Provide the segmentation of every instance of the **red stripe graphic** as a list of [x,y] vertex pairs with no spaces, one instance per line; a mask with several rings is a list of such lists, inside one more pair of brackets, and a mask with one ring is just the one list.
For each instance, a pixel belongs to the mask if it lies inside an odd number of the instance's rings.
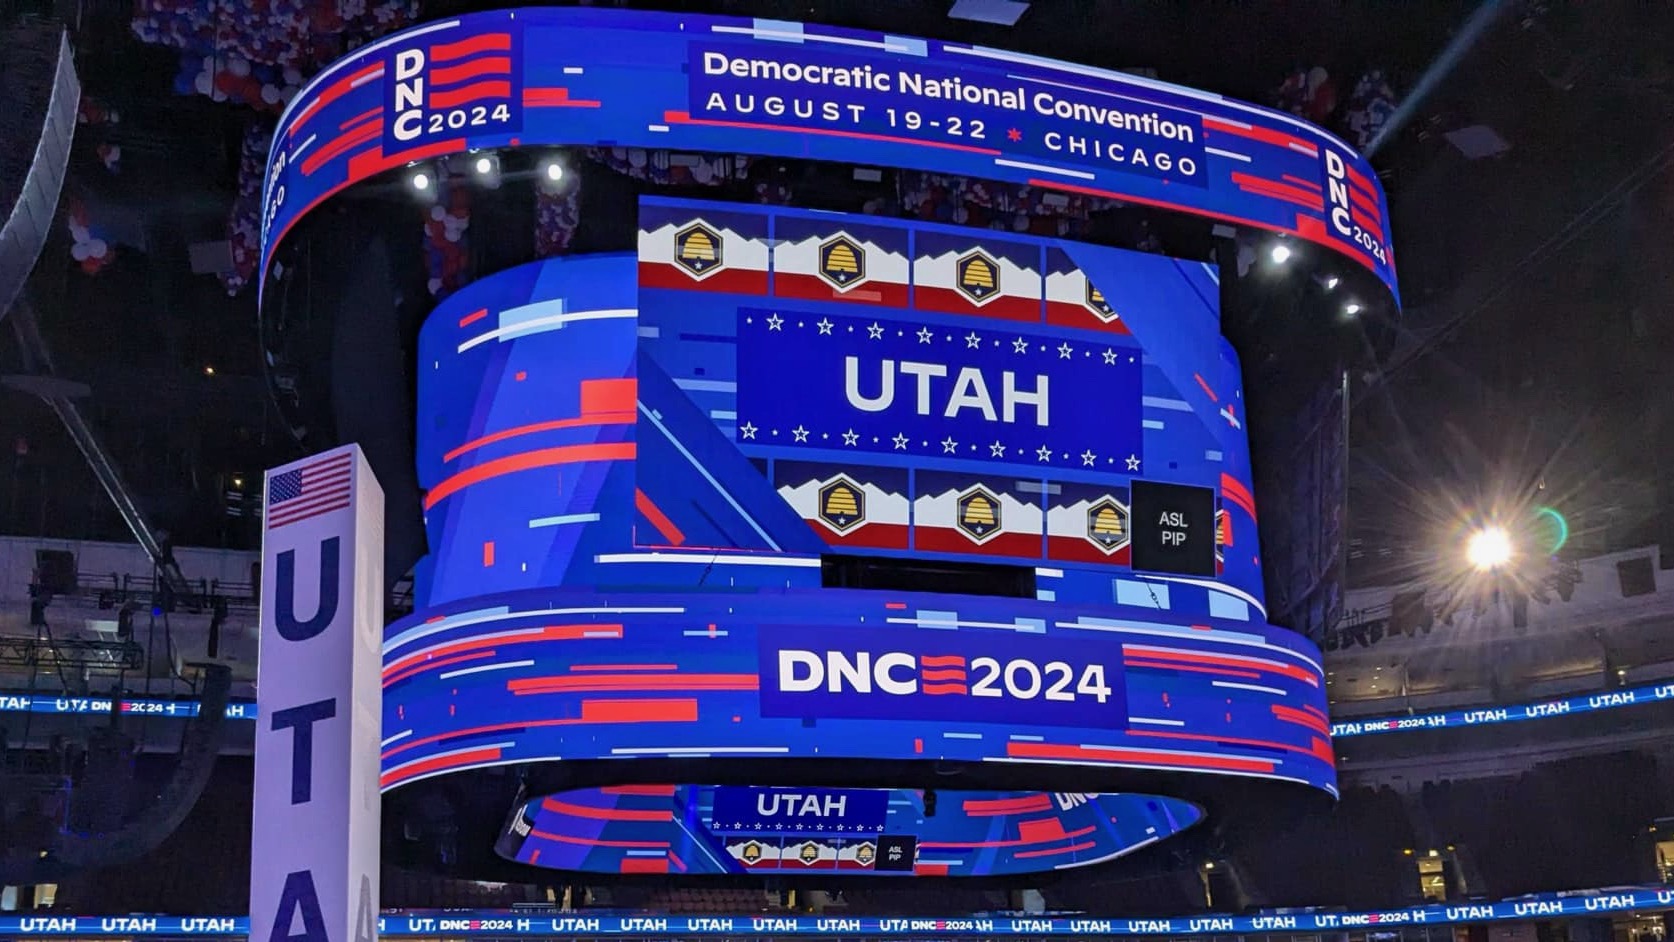
[[1096,842],[1089,841],[1071,845],[1061,848],[1020,851],[1016,851],[1013,856],[1017,858],[1029,858],[1076,852],[1090,849],[1096,846]]
[[1272,704],[1271,710],[1277,719],[1304,726],[1322,734],[1329,735],[1329,728],[1326,722],[1310,713],[1280,704]]
[[1234,745],[1262,747],[1313,755],[1313,750],[1276,741],[1224,736],[1212,734],[1200,734],[1147,730],[1129,730],[1130,735],[1212,742]]
[[600,789],[601,793],[649,797],[672,797],[676,791],[676,787],[672,785],[624,785],[622,786],[605,786]]
[[424,507],[428,510],[443,499],[463,489],[496,477],[527,470],[564,464],[594,461],[631,460],[636,456],[634,442],[563,446],[537,450],[493,460],[455,474],[440,482],[426,494]]
[[1310,208],[1323,213],[1324,209],[1324,199],[1321,195],[1295,186],[1268,180],[1239,172],[1233,172],[1230,177],[1236,185],[1247,191],[1280,199]]
[[444,455],[444,462],[450,462],[466,452],[497,442],[524,435],[569,428],[596,426],[633,424],[636,416],[631,412],[585,415],[575,418],[534,423],[503,430],[479,437],[458,446]]
[[480,749],[419,761],[412,765],[395,772],[385,773],[380,777],[380,786],[385,788],[404,780],[435,771],[497,760],[501,757],[501,749],[497,747]]
[[969,800],[962,803],[962,808],[969,817],[998,816],[1039,812],[1049,810],[1051,806],[1051,799],[1044,793],[1039,793],[1028,797],[990,800]]
[[526,107],[571,107],[594,108],[601,107],[602,102],[598,100],[578,99],[571,98],[567,88],[557,87],[548,88],[529,88],[524,91],[523,102]]
[[1261,676],[1254,671],[1192,666],[1169,662],[1142,660],[1128,658],[1123,661],[1126,666],[1141,668],[1150,668],[1238,677],[1246,679],[1257,679]]
[[667,849],[669,845],[666,841],[631,841],[598,839],[574,835],[551,833],[536,829],[531,831],[532,835],[559,842],[601,847],[655,849]]
[[605,674],[585,676],[553,676],[514,679],[507,683],[507,689],[516,696],[554,693],[678,689],[701,690],[755,690],[759,688],[759,676],[752,674],[694,674],[665,675]]
[[1381,229],[1382,216],[1375,199],[1363,193],[1359,189],[1350,187],[1348,192],[1353,205],[1363,210],[1379,223],[1377,228]]
[[[382,753],[381,758],[385,760],[407,750],[447,740],[454,740],[500,732],[560,726],[606,723],[666,722],[691,722],[696,720],[696,700],[664,700],[588,699],[581,702],[581,716],[501,723],[450,731],[418,739],[406,740]],[[646,717],[651,704],[661,705],[657,715]],[[653,786],[669,789],[671,795],[673,786]]]
[[952,681],[965,680],[968,676],[967,672],[961,669],[929,669],[921,671],[921,678],[926,681]]
[[809,526],[830,545],[887,548],[904,550],[908,548],[910,528],[904,524],[893,524],[867,520],[846,534],[835,534],[827,525],[817,519],[807,519]]
[[345,152],[370,141],[381,133],[381,122],[370,122],[361,125],[334,138],[307,155],[302,162],[301,168],[304,175],[311,175],[323,165]]
[[820,276],[780,270],[774,274],[773,293],[779,296],[813,300],[868,304],[899,308],[908,307],[908,284],[879,280],[868,280],[841,293]]
[[666,822],[672,820],[672,811],[667,809],[657,810],[648,810],[617,808],[605,808],[576,804],[549,797],[542,801],[542,809],[573,816],[597,820],[654,822]]
[[507,57],[494,56],[481,58],[452,66],[438,67],[432,71],[430,77],[434,86],[452,85],[462,81],[487,75],[510,75],[512,70],[511,60]]
[[1351,183],[1369,197],[1375,196],[1377,189],[1362,173],[1353,166],[1344,165]]
[[523,635],[471,638],[408,655],[385,665],[382,672],[386,678],[425,660],[483,648],[559,640],[583,640],[591,633],[602,636],[606,633],[619,638],[623,629],[621,624],[574,624],[547,626]]
[[340,124],[340,131],[346,131],[352,126],[371,119],[381,113],[383,107],[379,106],[371,109],[353,117],[345,121]]
[[1220,483],[1223,495],[1241,508],[1254,520],[1257,516],[1255,504],[1253,496],[1243,483],[1230,475],[1223,472]]
[[1110,565],[1127,565],[1130,559],[1131,551],[1130,546],[1122,546],[1108,554],[1081,535],[1067,536],[1059,534],[1050,534],[1047,541],[1047,557],[1054,560],[1086,562]]
[[1039,322],[1042,317],[1042,303],[1038,293],[1034,296],[1001,295],[980,306],[973,303],[958,290],[930,285],[920,284],[915,287],[915,302],[918,307],[929,310],[1023,322]]
[[382,682],[382,687],[387,688],[397,682],[433,669],[496,656],[496,650],[483,651],[438,659],[429,659],[410,665],[398,672],[386,672]]
[[451,43],[438,44],[431,47],[431,59],[436,62],[449,61],[488,51],[509,51],[511,47],[511,38],[509,33],[493,33],[479,35]]
[[768,289],[768,272],[763,269],[725,267],[701,280],[695,279],[678,265],[642,261],[637,265],[640,287],[686,290],[715,291],[734,294],[765,295]]
[[1099,331],[1117,335],[1128,335],[1132,333],[1118,316],[1107,321],[1099,317],[1082,303],[1046,298],[1046,322],[1052,325]]
[[1075,745],[1063,745],[1047,743],[1009,742],[1006,750],[1011,757],[1101,762],[1110,764],[1133,763],[1248,772],[1272,772],[1275,764],[1271,761],[1232,757],[1213,757],[1141,750],[1115,749],[1090,749]]
[[[1311,156],[1318,156],[1318,148],[1313,144],[1294,136],[1270,129],[1245,126],[1206,116],[1203,123],[1207,130],[1229,134],[1259,141],[1283,148],[1298,150]],[[1292,148],[1291,144],[1298,145]]]
[[297,115],[287,133],[288,137],[294,137],[298,129],[316,113],[327,105],[351,91],[356,84],[384,70],[383,63],[374,63],[335,81],[324,89]]
[[685,535],[673,522],[643,491],[635,488],[635,505],[642,515],[647,519],[663,538],[668,545],[679,546],[685,542]]

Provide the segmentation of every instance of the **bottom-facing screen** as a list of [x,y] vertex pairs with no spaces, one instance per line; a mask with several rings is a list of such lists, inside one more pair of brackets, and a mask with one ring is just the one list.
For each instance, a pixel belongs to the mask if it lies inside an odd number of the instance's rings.
[[502,856],[525,864],[587,872],[708,875],[770,872],[778,874],[984,876],[1016,874],[1083,866],[1108,860],[1186,830],[1201,819],[1202,811],[1188,802],[1152,795],[679,785],[634,785],[572,790],[527,802],[511,820],[496,848]]

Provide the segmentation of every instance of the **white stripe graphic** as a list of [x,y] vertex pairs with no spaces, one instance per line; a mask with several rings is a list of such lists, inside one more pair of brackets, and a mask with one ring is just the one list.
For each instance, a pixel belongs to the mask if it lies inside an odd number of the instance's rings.
[[533,659],[470,667],[441,673],[438,678],[445,680],[460,676],[478,673],[532,666],[535,662]]

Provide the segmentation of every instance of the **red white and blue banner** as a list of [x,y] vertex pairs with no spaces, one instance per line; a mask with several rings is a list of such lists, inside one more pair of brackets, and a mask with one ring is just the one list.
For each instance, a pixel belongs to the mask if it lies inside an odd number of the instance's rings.
[[[428,23],[365,45],[318,75],[288,104],[274,138],[263,195],[262,270],[265,276],[275,247],[300,218],[345,187],[409,163],[474,149],[593,144],[803,158],[931,171],[1113,199],[1296,236],[1356,261],[1398,294],[1384,196],[1372,167],[1340,139],[1292,115],[1137,76],[972,45],[785,22],[642,12],[525,8],[473,14]],[[1004,318],[1010,293],[1003,273],[991,300],[946,294],[957,313],[976,306]],[[880,269],[861,290],[886,292],[900,277]],[[935,259],[944,283],[958,279],[956,254]]]

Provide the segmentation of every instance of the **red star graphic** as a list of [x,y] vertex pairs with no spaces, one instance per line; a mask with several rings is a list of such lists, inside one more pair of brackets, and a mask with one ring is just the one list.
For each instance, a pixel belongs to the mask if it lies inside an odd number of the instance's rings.
[[1007,132],[1008,139],[1013,142],[1021,141],[1022,134],[1020,130],[1016,128],[1010,128]]

